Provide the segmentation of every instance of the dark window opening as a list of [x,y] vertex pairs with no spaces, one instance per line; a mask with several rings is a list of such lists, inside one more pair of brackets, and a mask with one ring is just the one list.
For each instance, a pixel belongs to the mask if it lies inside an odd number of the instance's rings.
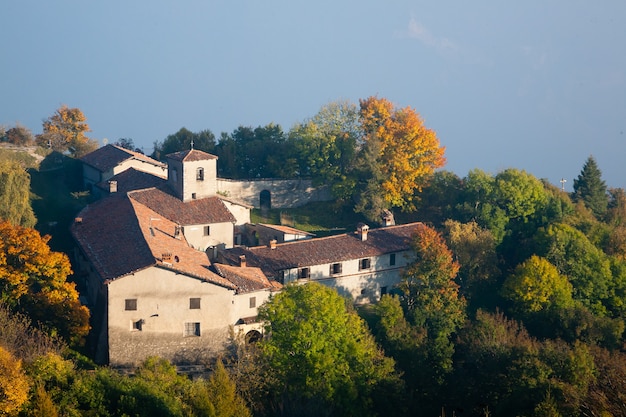
[[210,234],[210,226],[204,226],[204,236],[209,236]]
[[306,279],[310,277],[310,269],[308,268],[301,268],[299,271],[299,278],[302,279]]
[[370,269],[371,265],[371,261],[370,258],[364,258],[359,261],[359,269],[362,270],[366,269]]
[[128,311],[132,311],[137,310],[137,299],[126,299],[125,302],[125,310]]
[[393,253],[389,255],[391,256],[390,257],[389,262],[390,266],[394,266],[396,263],[396,255],[397,254]]
[[249,308],[256,308],[256,297],[250,297],[249,302]]
[[199,181],[203,181],[204,179],[204,169],[202,168],[197,168],[196,175],[196,179]]
[[382,286],[380,290],[381,298],[382,296],[387,294],[387,286]]
[[189,323],[185,323],[185,330],[184,335],[185,337],[194,336],[200,336],[200,323],[196,322],[191,322]]
[[142,331],[142,326],[144,321],[142,320],[132,321],[132,330]]
[[330,271],[331,275],[340,274],[342,271],[342,264],[340,263],[333,263],[335,264],[331,264],[331,266]]
[[201,299],[199,298],[190,298],[189,301],[189,308],[192,309],[200,309],[201,307]]

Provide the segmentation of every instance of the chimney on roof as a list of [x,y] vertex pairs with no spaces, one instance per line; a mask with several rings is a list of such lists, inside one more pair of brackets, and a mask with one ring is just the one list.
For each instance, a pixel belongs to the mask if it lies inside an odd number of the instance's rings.
[[369,227],[368,225],[363,223],[359,223],[357,226],[357,234],[360,238],[361,241],[366,241],[368,233]]
[[247,266],[246,257],[245,255],[240,255],[239,258],[239,266],[243,268],[245,268]]
[[269,241],[269,248],[273,250],[274,249],[276,249],[277,245],[277,240],[275,239],[273,239]]
[[108,182],[109,186],[109,193],[116,193],[118,189],[117,185],[117,181],[113,180],[112,180]]
[[75,217],[74,222],[77,224],[81,224],[83,220],[83,218],[81,217]]
[[382,216],[382,226],[384,227],[391,226],[395,225],[395,221],[393,213],[390,210],[386,209],[382,212],[381,218]]
[[162,253],[162,262],[165,263],[171,264],[172,258],[172,253],[170,252],[164,252],[166,253]]

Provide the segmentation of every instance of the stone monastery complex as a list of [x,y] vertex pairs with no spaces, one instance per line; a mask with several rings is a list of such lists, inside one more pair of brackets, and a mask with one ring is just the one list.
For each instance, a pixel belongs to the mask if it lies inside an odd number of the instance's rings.
[[[131,366],[152,355],[164,357],[177,364],[194,364],[222,349],[234,335],[242,335],[248,342],[261,337],[262,326],[256,319],[258,307],[285,284],[316,281],[329,286],[358,303],[374,302],[399,283],[402,269],[411,261],[410,238],[422,224],[395,225],[392,217],[385,217],[382,228],[372,229],[362,223],[351,233],[321,238],[290,227],[250,223],[250,208],[263,206],[286,207],[329,198],[327,191],[314,189],[307,180],[286,180],[231,181],[217,178],[217,157],[198,150],[190,150],[167,155],[167,164],[113,145],[107,145],[82,158],[84,182],[99,199],[82,210],[75,219],[70,231],[77,243],[75,268],[86,284],[86,296],[94,321],[97,361],[115,366]],[[258,238],[252,243],[262,246],[251,246],[251,234]]]

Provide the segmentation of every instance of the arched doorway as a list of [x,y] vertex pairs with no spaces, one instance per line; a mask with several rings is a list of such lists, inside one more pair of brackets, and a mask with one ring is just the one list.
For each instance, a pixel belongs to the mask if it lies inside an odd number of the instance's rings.
[[261,340],[262,336],[260,332],[256,330],[251,330],[245,335],[245,339],[246,343],[251,344],[255,343]]
[[271,194],[269,190],[262,190],[260,193],[260,209],[263,210],[267,210],[271,209]]

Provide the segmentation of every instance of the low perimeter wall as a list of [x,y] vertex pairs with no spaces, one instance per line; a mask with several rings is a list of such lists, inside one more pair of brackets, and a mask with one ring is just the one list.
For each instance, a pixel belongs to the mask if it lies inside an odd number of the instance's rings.
[[266,206],[269,197],[270,208],[282,208],[297,207],[310,202],[321,201],[329,201],[333,199],[329,187],[313,187],[311,180],[299,179],[288,180],[280,179],[236,180],[221,179],[217,178],[217,192],[222,195],[245,203],[256,208],[260,208],[261,201],[265,201]]

